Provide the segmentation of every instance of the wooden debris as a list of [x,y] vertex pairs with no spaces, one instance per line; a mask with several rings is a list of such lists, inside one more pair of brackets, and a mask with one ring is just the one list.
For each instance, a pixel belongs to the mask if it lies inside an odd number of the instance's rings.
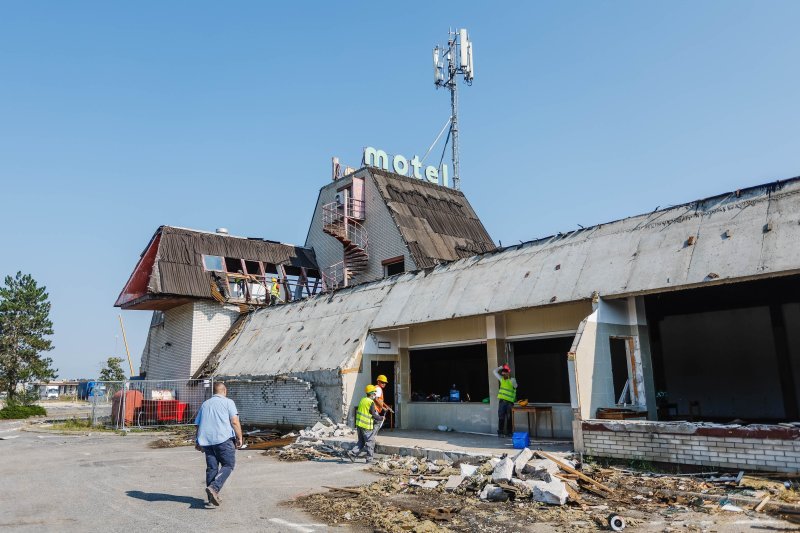
[[322,486],[322,489],[323,488],[335,491],[346,492],[351,494],[355,494],[359,495],[362,494],[362,490],[353,488],[335,487],[326,486]]
[[282,447],[295,442],[296,438],[294,437],[286,437],[288,438],[269,440],[258,442],[254,442],[247,445],[247,449],[258,450],[262,450],[279,447]]
[[613,490],[599,482],[564,463],[547,453],[542,451],[536,451],[535,453],[541,457],[550,460],[556,464],[567,473],[576,475],[580,479],[596,487],[605,491],[609,494],[613,494]]
[[766,495],[763,499],[754,509],[755,512],[761,512],[766,505],[770,500],[772,496]]

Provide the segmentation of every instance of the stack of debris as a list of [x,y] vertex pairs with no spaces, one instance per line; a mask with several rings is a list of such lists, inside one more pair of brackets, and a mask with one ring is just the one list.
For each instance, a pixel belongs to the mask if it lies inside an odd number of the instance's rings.
[[317,440],[335,437],[351,437],[355,438],[356,434],[355,430],[345,424],[334,424],[330,419],[326,419],[327,424],[322,422],[318,422],[312,427],[308,427],[304,430],[300,430],[299,434],[300,438]]

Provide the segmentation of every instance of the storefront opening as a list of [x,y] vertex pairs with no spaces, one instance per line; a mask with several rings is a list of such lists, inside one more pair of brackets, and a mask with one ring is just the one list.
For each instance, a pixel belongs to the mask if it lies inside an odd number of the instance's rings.
[[800,373],[800,278],[795,276],[783,278],[694,289],[646,297],[645,304],[649,326],[659,420],[735,421],[769,423],[798,420]]
[[570,399],[567,356],[573,341],[573,336],[514,342],[510,343],[513,353],[516,379],[518,383],[517,399],[526,399],[532,403],[569,403]]
[[410,350],[410,384],[412,401],[450,401],[452,389],[458,391],[459,402],[481,402],[489,396],[487,351],[485,344]]

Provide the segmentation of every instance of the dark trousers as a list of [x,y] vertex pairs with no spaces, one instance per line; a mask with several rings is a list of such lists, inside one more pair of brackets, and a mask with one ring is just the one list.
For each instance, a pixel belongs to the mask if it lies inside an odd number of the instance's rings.
[[366,452],[366,460],[371,462],[374,456],[374,451],[376,443],[376,437],[379,429],[376,425],[372,430],[365,430],[364,428],[358,427],[357,428],[358,441],[355,447],[351,449],[351,453],[356,456],[363,452]]
[[219,444],[203,447],[206,457],[206,486],[210,487],[217,492],[221,490],[223,485],[235,467],[235,458],[236,448],[233,438]]
[[512,413],[513,403],[505,400],[499,400],[498,419],[498,434],[511,434],[512,430]]

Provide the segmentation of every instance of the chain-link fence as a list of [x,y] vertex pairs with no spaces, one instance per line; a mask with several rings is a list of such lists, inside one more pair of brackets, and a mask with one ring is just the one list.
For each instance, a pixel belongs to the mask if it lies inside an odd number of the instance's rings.
[[203,402],[212,396],[213,384],[211,379],[192,379],[188,380],[153,380],[95,381],[86,395],[92,406],[92,422],[117,428],[169,426],[193,424],[196,415]]

